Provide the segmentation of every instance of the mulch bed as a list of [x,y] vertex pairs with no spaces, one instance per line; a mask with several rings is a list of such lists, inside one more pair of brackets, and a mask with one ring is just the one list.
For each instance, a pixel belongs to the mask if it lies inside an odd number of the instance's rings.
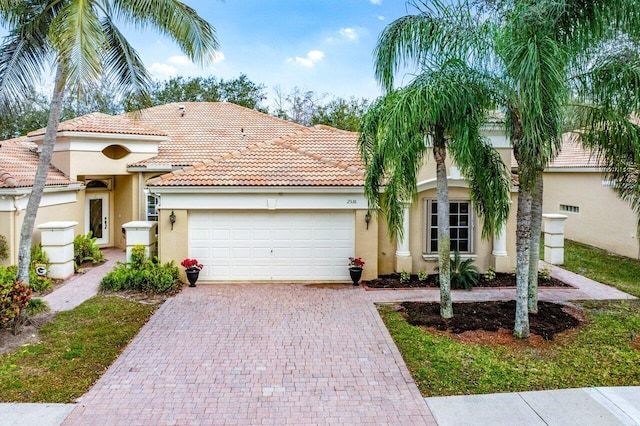
[[[437,288],[439,287],[436,281],[437,275],[435,274],[429,275],[427,279],[423,281],[419,280],[417,274],[412,274],[409,282],[403,283],[400,282],[400,273],[381,275],[376,279],[368,281],[363,281],[365,288],[378,289],[395,289],[418,288]],[[474,287],[516,287],[516,279],[515,274],[505,273],[496,273],[496,277],[491,280],[487,280],[481,275],[478,282]],[[541,287],[561,287],[572,288],[572,286],[552,277],[549,280],[539,279],[537,284]]]
[[[439,303],[425,302],[405,302],[400,305],[409,323],[418,326],[432,327],[437,330],[457,334],[479,330],[491,332],[497,332],[501,330],[513,330],[515,319],[515,301],[495,301],[487,302],[453,303],[454,316],[450,319],[445,319],[440,316],[440,308]],[[574,307],[567,305],[540,301],[538,305],[538,314],[529,313],[530,332],[540,336],[547,341],[552,340],[556,334],[578,327],[581,323],[582,318],[581,311]]]

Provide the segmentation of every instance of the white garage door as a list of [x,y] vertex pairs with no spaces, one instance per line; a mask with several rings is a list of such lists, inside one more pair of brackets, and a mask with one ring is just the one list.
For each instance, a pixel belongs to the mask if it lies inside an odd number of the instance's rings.
[[205,266],[200,275],[200,280],[349,280],[348,257],[353,256],[355,244],[354,211],[334,212],[280,212],[196,212],[189,215],[189,256],[197,259]]

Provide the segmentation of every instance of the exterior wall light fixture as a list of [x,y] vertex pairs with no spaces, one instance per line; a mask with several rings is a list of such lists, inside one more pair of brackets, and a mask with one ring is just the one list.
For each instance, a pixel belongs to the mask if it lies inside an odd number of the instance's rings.
[[172,210],[171,214],[169,216],[169,220],[171,224],[171,230],[173,230],[175,222],[176,222],[176,216],[174,212],[174,210]]

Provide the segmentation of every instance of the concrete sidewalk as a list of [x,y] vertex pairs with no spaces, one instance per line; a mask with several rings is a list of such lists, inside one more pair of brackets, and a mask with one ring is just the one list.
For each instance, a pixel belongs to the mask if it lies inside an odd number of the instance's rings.
[[603,387],[601,388],[590,388],[480,395],[437,397],[425,399],[436,421],[439,426],[517,425],[599,426],[619,425],[634,426],[640,425],[640,387]]

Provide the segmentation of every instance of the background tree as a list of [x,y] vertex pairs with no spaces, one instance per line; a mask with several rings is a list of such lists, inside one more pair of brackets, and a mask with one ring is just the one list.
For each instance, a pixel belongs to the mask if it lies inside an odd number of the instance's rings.
[[362,119],[368,108],[370,102],[365,98],[357,99],[353,97],[347,100],[347,99],[337,97],[325,104],[319,106],[311,118],[311,125],[322,124],[341,129],[355,132],[359,131]]
[[[240,76],[230,80],[218,79],[214,76],[186,78],[180,76],[152,83],[147,106],[155,106],[175,102],[216,102],[225,101],[264,112],[268,111],[261,104],[266,98],[265,85],[253,83],[245,74],[240,74]],[[145,99],[139,99],[133,95],[124,100],[124,109],[130,111],[143,103]]]
[[295,86],[289,93],[285,93],[279,85],[274,88],[275,100],[275,110],[273,113],[274,116],[300,124],[309,127],[312,123],[312,119],[318,112],[321,102],[325,95],[319,95],[315,92],[311,90],[303,90]]
[[65,92],[96,83],[102,75],[109,75],[119,92],[144,94],[148,88],[149,76],[140,58],[116,25],[116,21],[134,24],[138,28],[154,28],[173,39],[189,58],[198,64],[210,61],[218,45],[214,29],[191,8],[176,0],[150,2],[142,0],[98,0],[90,2],[69,0],[15,1],[8,0],[0,2],[0,19],[9,32],[0,48],[0,106],[10,108],[13,102],[32,91],[41,74],[50,65],[55,74],[48,121],[36,174],[26,210],[20,238],[18,280],[29,282],[30,249],[34,223],[43,192],[55,142]]
[[50,101],[46,96],[34,90],[30,90],[26,94],[24,98],[19,99],[13,104],[11,109],[6,109],[0,116],[0,136],[1,140],[17,137],[25,135],[30,131],[41,128],[46,126],[48,118]]

